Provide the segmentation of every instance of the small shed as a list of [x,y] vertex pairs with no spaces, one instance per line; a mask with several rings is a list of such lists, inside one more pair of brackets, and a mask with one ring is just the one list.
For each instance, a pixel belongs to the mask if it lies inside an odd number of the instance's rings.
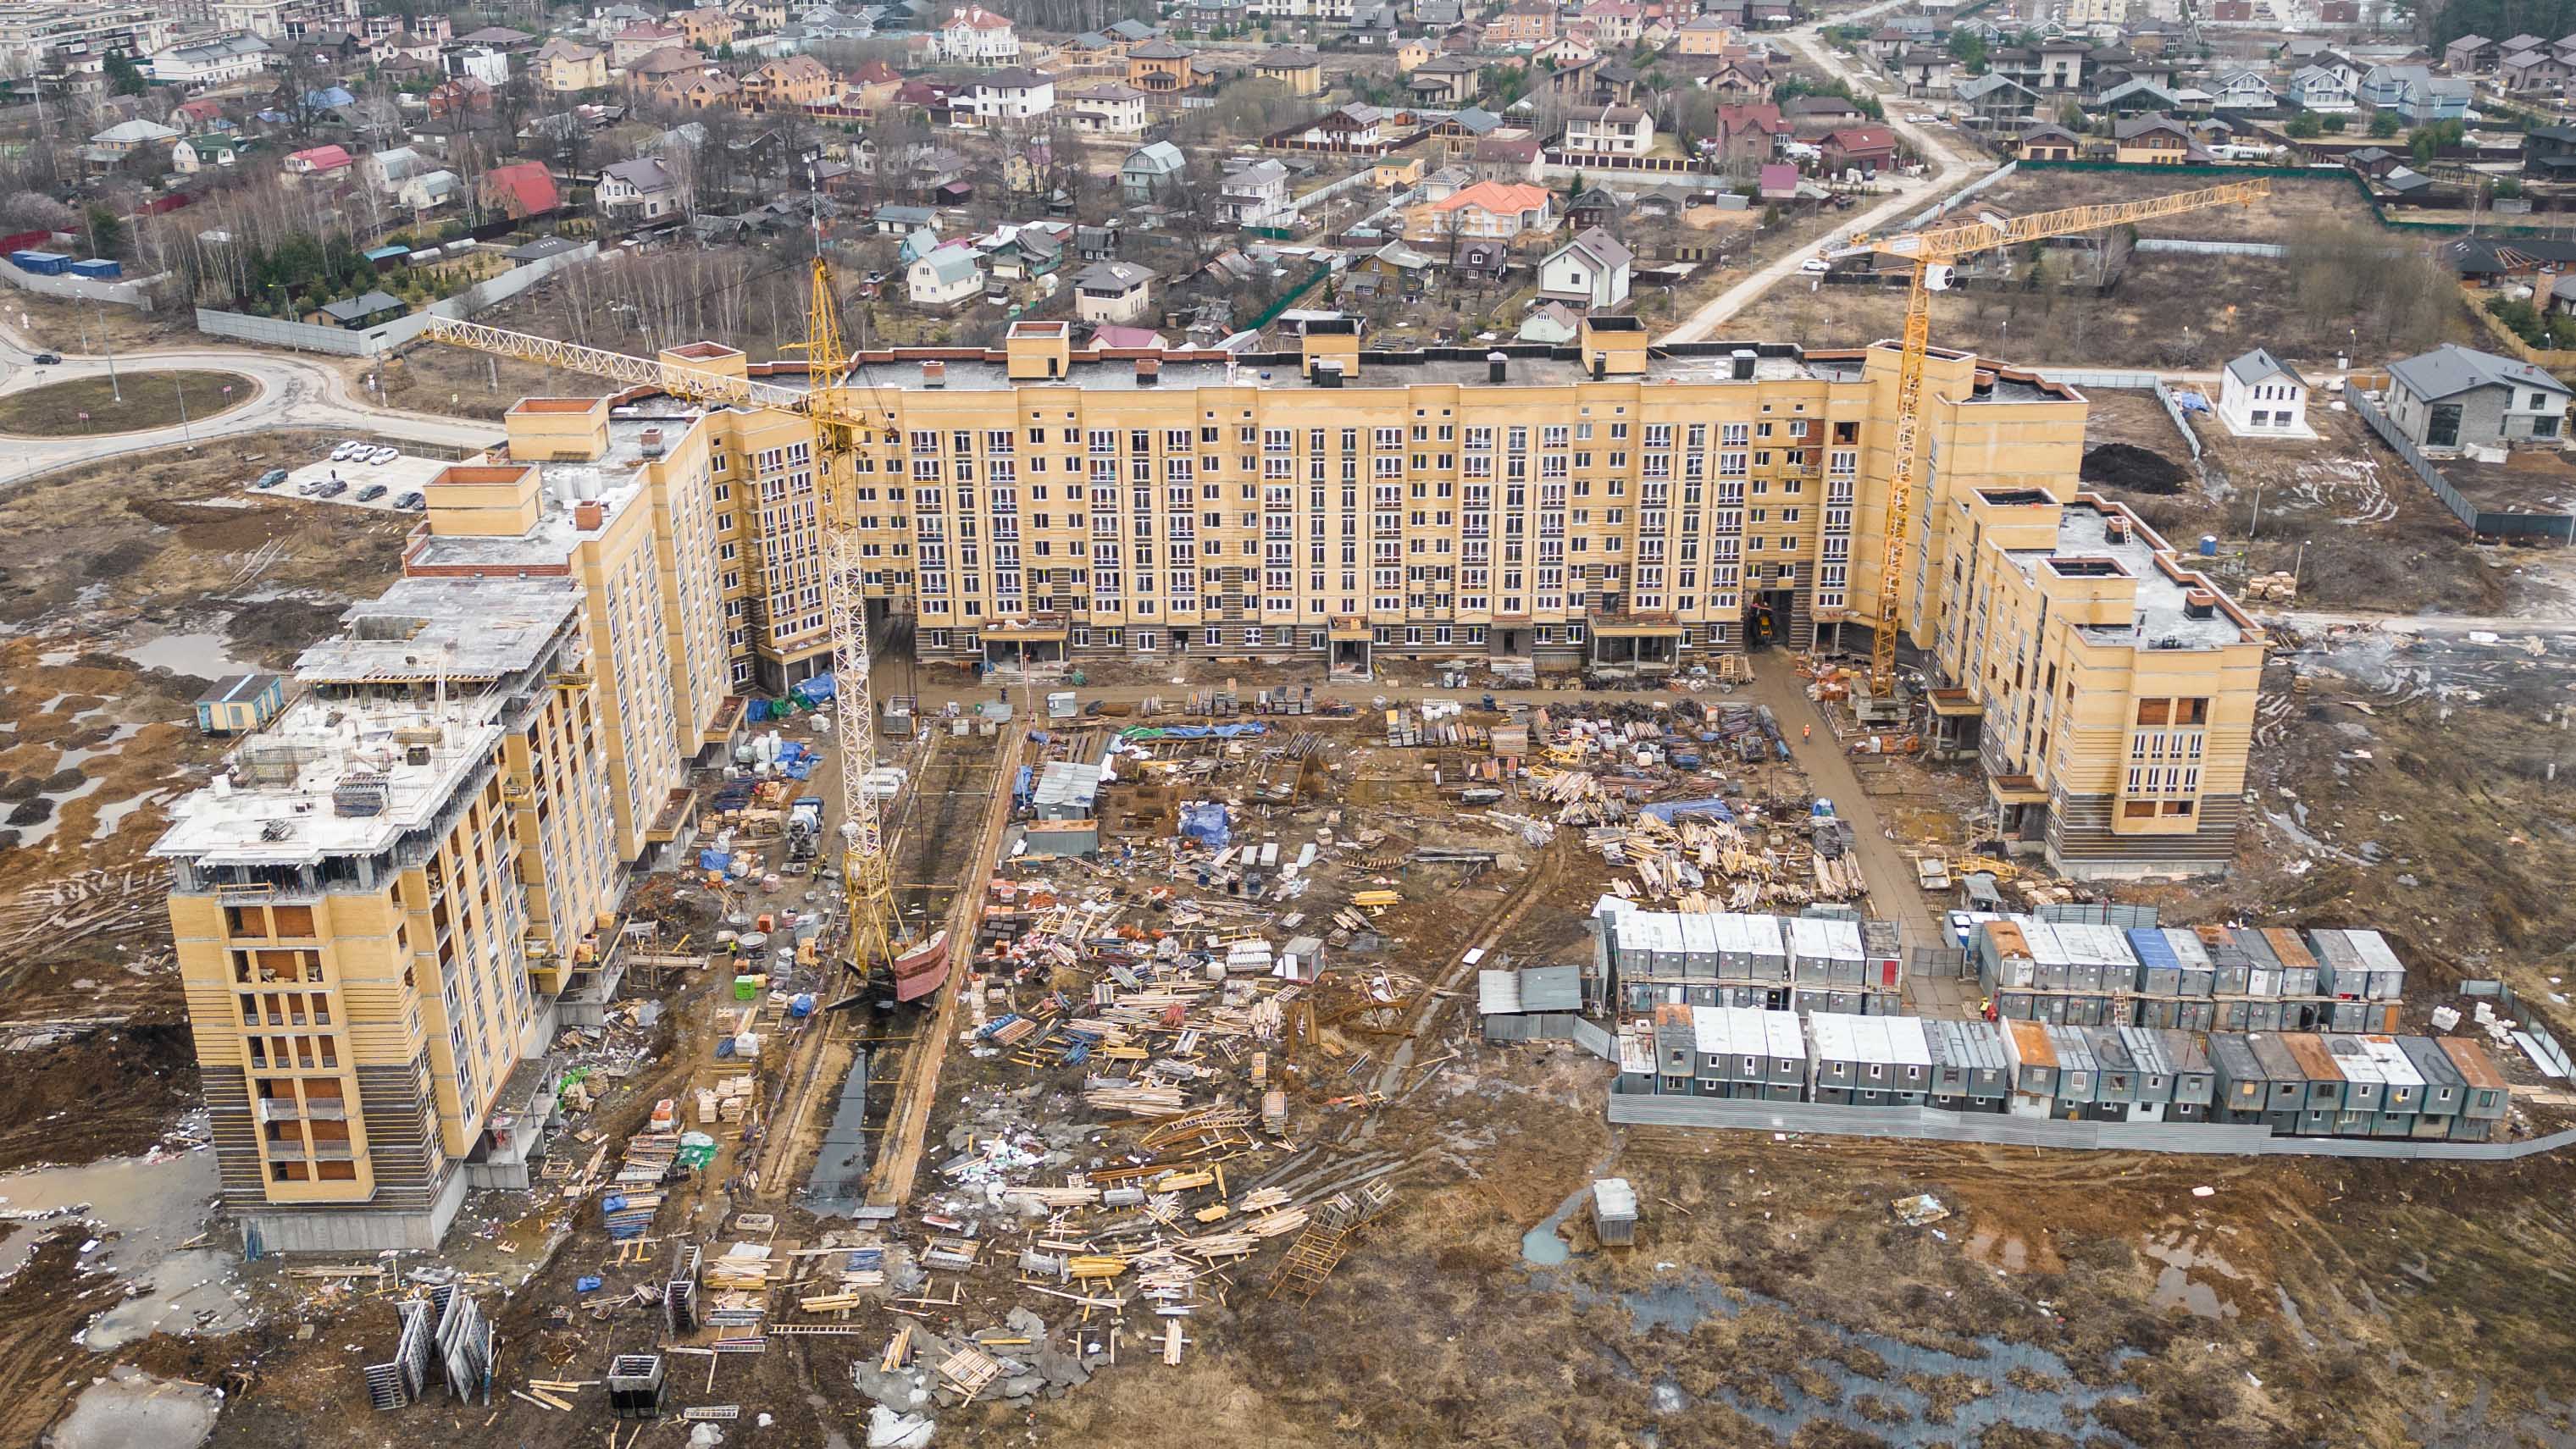
[[1597,1180],[1593,1185],[1592,1217],[1596,1237],[1606,1247],[1634,1246],[1638,1214],[1636,1194],[1631,1184],[1621,1177]]
[[75,261],[68,268],[69,274],[99,281],[114,280],[121,277],[121,261],[99,258]]
[[279,674],[259,673],[223,677],[195,701],[199,729],[208,736],[221,737],[243,734],[261,728],[281,712],[286,701],[285,679]]

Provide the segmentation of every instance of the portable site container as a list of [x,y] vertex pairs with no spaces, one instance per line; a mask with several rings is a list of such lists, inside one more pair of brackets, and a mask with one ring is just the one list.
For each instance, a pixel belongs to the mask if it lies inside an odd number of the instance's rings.
[[1579,1013],[1583,1006],[1583,986],[1581,968],[1573,964],[1521,968],[1517,975],[1522,1012]]
[[2035,1020],[2033,996],[2025,990],[1992,989],[1988,998],[1997,1019]]
[[2132,1003],[2134,1019],[2130,1024],[2141,1027],[2204,1033],[2215,1028],[2219,1003],[2209,1000],[2169,998],[2165,999],[2139,999]]
[[2206,999],[2215,991],[2215,963],[2205,944],[2196,932],[2175,928],[2165,928],[2159,933],[2177,965],[2177,982],[2175,993],[2187,998]]
[[1694,980],[1714,980],[1720,976],[1719,964],[1720,958],[1714,917],[1698,913],[1684,913],[1674,917],[1682,942],[1683,974]]
[[2367,1047],[2358,1037],[2348,1034],[2331,1034],[2319,1038],[2345,1082],[2340,1103],[2345,1111],[2375,1114],[2382,1109],[2386,1079]]
[[2206,1039],[2214,1092],[2213,1119],[2239,1123],[2261,1121],[2269,1106],[2271,1091],[2268,1072],[2251,1048],[2250,1039],[2239,1034],[2213,1034]]
[[2266,1115],[2294,1114],[2307,1104],[2309,1083],[2304,1068],[2286,1046],[2281,1033],[2248,1033],[2244,1039],[2261,1065],[2269,1085],[2264,1107]]
[[1793,979],[1802,986],[1818,985],[1857,990],[1863,982],[1863,955],[1858,922],[1800,917],[1787,920]]
[[1800,1012],[1823,1012],[1854,1015],[1865,1015],[1866,994],[1854,987],[1825,988],[1801,987],[1793,991],[1793,1009]]
[[1670,982],[1687,976],[1687,953],[1684,942],[1680,916],[1673,913],[1639,913],[1652,934],[1652,966],[1654,974],[1663,981]]
[[1784,983],[1791,981],[1789,952],[1781,918],[1773,915],[1740,915],[1747,935],[1751,980]]
[[1804,1017],[1812,1070],[1813,1101],[1841,1105],[1852,1105],[1863,1077],[1862,1049],[1857,1036],[1856,1019],[1829,1013],[1811,1013]]
[[1644,1095],[1655,1093],[1659,1084],[1654,1040],[1651,1031],[1623,1031],[1618,1038],[1619,1069],[1614,1088],[1621,1094]]
[[1695,1072],[1702,1094],[1728,1096],[1735,1095],[1731,1090],[1710,1091],[1712,1085],[1727,1088],[1746,1080],[1759,1081],[1758,1059],[1739,1068],[1738,1016],[1745,1014],[1734,1008],[1697,1006],[1692,1008],[1695,1034]]
[[2261,932],[2281,966],[2277,994],[2283,997],[2310,997],[2318,995],[2322,969],[2317,957],[2295,931],[2273,928]]
[[2139,964],[2133,989],[2151,996],[2174,996],[2180,993],[2181,963],[2164,930],[2156,928],[2133,928],[2126,933],[2131,949]]
[[2105,994],[2071,994],[2066,1001],[2065,1023],[2071,1026],[2098,1027],[2121,1024],[2129,1008],[2126,998],[2115,998]]
[[2276,1038],[2288,1051],[2306,1077],[2307,1091],[2302,1104],[2304,1108],[2337,1111],[2342,1108],[2348,1084],[2323,1037],[2308,1032],[2283,1032]]
[[[2434,1039],[2462,1077],[2465,1088],[2460,1115],[2464,1119],[2487,1121],[2503,1118],[2509,1102],[2507,1084],[2484,1048],[2472,1040],[2453,1036]],[[2453,1137],[2462,1135],[2455,1127]]]
[[2249,991],[2249,978],[2253,960],[2243,943],[2243,936],[2223,926],[2202,926],[2193,931],[2209,959],[2213,972],[2213,993],[2219,995],[2246,995]]
[[1722,979],[1732,981],[1756,980],[1749,949],[1751,939],[1742,914],[1724,913],[1707,916],[1718,959],[1716,974]]
[[2034,962],[2033,984],[2043,989],[2062,990],[2068,986],[2070,964],[2066,946],[2054,923],[2026,917],[2020,923],[2024,939],[2028,943]]
[[2393,1002],[2403,998],[2407,970],[2381,932],[2373,930],[2349,930],[2346,934],[2368,970],[2368,984],[2362,994],[2374,1001]]
[[2059,1117],[2080,1115],[2080,1107],[2099,1099],[2100,1067],[2092,1053],[2090,1041],[2082,1028],[2052,1026],[2047,1028],[2050,1041],[2059,1063],[2058,1083],[2054,1106]]
[[2150,1028],[2130,1026],[2115,1029],[2120,1043],[2134,1067],[2129,1120],[2161,1120],[2172,1100],[2175,1087],[2175,1075],[2164,1045],[2164,1033]]
[[2002,1029],[1993,1022],[1932,1019],[1923,1022],[1927,1046],[1933,1060],[1931,1104],[1951,1110],[2001,1112],[2012,1091],[2013,1067],[2006,1053]]
[[2060,1071],[2056,1049],[2045,1024],[2024,1020],[1999,1021],[2008,1064],[2012,1067],[2013,1096],[2008,1109],[2017,1115],[2046,1116],[2057,1094]]
[[1981,923],[1976,931],[1974,949],[1979,963],[1981,980],[1987,992],[1998,992],[2007,988],[2029,988],[2035,983],[2035,963],[2021,917]]
[[2359,998],[2368,985],[2368,970],[2345,930],[2319,928],[2306,932],[2306,941],[2311,955],[2319,968],[2317,994]]
[[1527,1040],[1529,1027],[1527,1019],[1520,1015],[1519,974],[1509,970],[1483,970],[1478,973],[1478,1006],[1484,1038],[1488,1043]]
[[[2141,965],[2122,929],[2110,925],[2083,923],[2069,951],[2072,957],[2071,986],[2079,991],[2124,992],[2136,990]],[[2061,939],[2066,935],[2061,925]]]
[[1664,1003],[1654,1008],[1653,1027],[1661,1092],[1676,1095],[1690,1092],[1695,1078],[1697,1037],[1691,1007]]
[[2195,1108],[2195,1115],[2202,1114],[2215,1102],[2215,1079],[2206,1037],[2195,1032],[2164,1030],[2157,1033],[2174,1076],[2172,1100],[2176,1108]]
[[1902,991],[1897,989],[1877,990],[1863,991],[1861,1009],[1864,1014],[1893,1016],[1905,1014]]
[[1592,1197],[1592,1218],[1597,1239],[1604,1246],[1634,1246],[1638,1216],[1638,1200],[1631,1184],[1626,1179],[1608,1178],[1594,1182]]
[[[2085,1029],[2086,1043],[2097,1065],[2096,1101],[2125,1108],[2139,1099],[2139,1066],[2117,1027],[2095,1027]],[[2124,1111],[2118,1115],[2124,1119],[2128,1114]]]
[[2382,1083],[2380,1110],[2384,1113],[2415,1115],[2421,1111],[2426,1083],[2423,1074],[2393,1036],[2369,1035],[2359,1039],[2363,1050],[2370,1056],[2380,1075]]
[[1887,1051],[1888,1076],[1893,1100],[1904,1105],[1922,1105],[1928,1098],[1934,1063],[1922,1018],[1898,1015],[1864,1018],[1881,1026]]
[[1860,939],[1863,956],[1863,979],[1865,986],[1894,991],[1901,986],[1903,961],[1902,934],[1897,922],[1871,919],[1860,924]]
[[[1634,986],[1653,977],[1653,930],[1643,919],[1653,913],[1631,911],[1612,916],[1602,921],[1603,937],[1608,947],[1609,964],[1622,982]],[[1639,1010],[1652,1003],[1635,1003]]]
[[1767,1010],[1760,1013],[1765,1045],[1765,1079],[1761,1094],[1766,1101],[1800,1101],[1809,1075],[1809,1050],[1801,1020],[1795,1013],[1779,1010]]
[[[2419,1117],[2443,1119],[2458,1115],[2465,1101],[2466,1085],[2463,1076],[2434,1039],[2420,1036],[2396,1037],[2397,1045],[2425,1081],[2419,1105]],[[2442,1132],[2416,1131],[2415,1136],[2443,1136]]]

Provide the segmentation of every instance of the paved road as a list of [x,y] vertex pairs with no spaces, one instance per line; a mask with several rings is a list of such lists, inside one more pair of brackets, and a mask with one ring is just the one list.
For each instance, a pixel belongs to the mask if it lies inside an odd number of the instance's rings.
[[[134,452],[286,428],[314,428],[475,450],[497,444],[504,434],[497,424],[382,408],[365,400],[342,371],[326,363],[294,355],[209,344],[118,353],[112,362],[126,388],[162,385],[147,376],[154,370],[195,369],[231,371],[250,377],[260,388],[254,400],[206,422],[90,438],[0,439],[0,486],[53,470]],[[77,378],[106,376],[111,363],[104,355],[64,353],[62,364],[37,368],[31,360],[36,351],[9,320],[0,320],[0,396]]]
[[[1900,180],[1896,193],[1867,210],[1847,217],[1844,231],[1875,230],[1890,221],[1911,214],[1981,173],[1994,169],[1995,162],[1970,152],[1936,128],[1919,127],[1903,119],[1901,112],[1907,101],[1900,95],[1884,96],[1888,125],[1934,165],[1930,177],[1919,181]],[[1706,341],[1722,325],[1777,285],[1800,277],[1800,264],[1815,251],[1803,247],[1777,259],[1698,309],[1661,339],[1666,342]],[[1875,84],[1843,61],[1821,37],[1818,21],[1779,33],[1778,38],[1830,75],[1848,82],[1856,94],[1872,94]],[[1900,0],[1830,17],[1833,24],[1853,24],[1898,7]]]

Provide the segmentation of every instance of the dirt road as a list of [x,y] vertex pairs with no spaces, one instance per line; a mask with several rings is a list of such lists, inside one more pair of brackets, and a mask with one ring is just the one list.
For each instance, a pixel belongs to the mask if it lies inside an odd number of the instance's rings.
[[[1846,231],[1871,231],[1929,205],[1941,195],[1994,168],[1994,162],[1965,150],[1934,128],[1921,127],[1902,119],[1902,96],[1890,97],[1885,123],[1934,165],[1930,176],[1920,181],[1899,180],[1897,192],[1873,207],[1850,218]],[[1698,309],[1661,339],[1666,343],[1708,340],[1719,327],[1776,286],[1799,276],[1802,263],[1813,253],[1801,248],[1777,259]],[[1778,38],[1829,75],[1847,82],[1856,94],[1869,95],[1876,90],[1874,82],[1843,61],[1821,37],[1817,21],[1780,33]],[[1853,24],[1898,6],[1885,3],[1832,18],[1836,24]]]

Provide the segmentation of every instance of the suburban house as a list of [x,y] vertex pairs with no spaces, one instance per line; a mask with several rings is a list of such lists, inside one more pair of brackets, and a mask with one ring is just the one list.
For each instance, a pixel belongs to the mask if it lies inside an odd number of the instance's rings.
[[829,68],[813,57],[802,54],[768,60],[741,78],[740,106],[748,112],[759,113],[774,110],[798,111],[807,106],[828,101],[838,93],[839,83]]
[[2230,361],[2222,374],[2218,413],[2223,422],[2239,436],[2311,437],[2303,416],[2309,388],[2299,374],[2259,347]]
[[1516,332],[1516,340],[1553,346],[1570,344],[1579,337],[1582,318],[1562,303],[1544,302],[1531,310]]
[[1946,50],[1917,46],[1900,53],[1894,72],[1906,94],[1913,96],[1927,96],[1949,88],[1952,83],[1953,59]]
[[1675,34],[1675,52],[1684,56],[1715,56],[1737,43],[1738,28],[1722,17],[1712,14],[1699,14],[1682,23]]
[[1843,97],[1830,95],[1802,95],[1779,103],[1779,111],[1796,135],[1820,137],[1837,129],[1865,124],[1869,118],[1858,106]]
[[208,169],[236,165],[248,147],[250,142],[222,134],[183,138],[172,147],[171,165],[174,172],[183,175],[193,175]]
[[151,56],[145,68],[150,78],[163,84],[190,88],[226,85],[258,75],[270,63],[270,47],[256,35],[232,34],[191,41],[167,47]]
[[2000,75],[1988,74],[1958,83],[1953,88],[1953,98],[1971,126],[1990,131],[2009,131],[2035,115],[2038,99],[2036,92]]
[[286,176],[305,180],[326,179],[354,166],[354,159],[344,147],[334,144],[308,148],[292,153],[285,158],[281,168]]
[[1644,156],[1651,150],[1654,133],[1653,119],[1643,108],[1611,105],[1576,109],[1568,113],[1561,146],[1567,154]]
[[1271,214],[1284,208],[1289,200],[1289,174],[1286,166],[1276,160],[1232,158],[1219,186],[1218,217],[1229,224],[1257,226],[1266,224]]
[[550,214],[561,206],[560,192],[543,162],[528,161],[505,164],[487,171],[480,181],[480,204],[487,211],[516,221]]
[[537,86],[550,92],[571,93],[603,88],[609,83],[608,52],[556,36],[546,41],[530,59]]
[[986,279],[973,249],[960,243],[936,248],[912,262],[906,272],[907,294],[913,305],[926,308],[948,308],[971,300],[983,294]]
[[1077,319],[1100,324],[1134,324],[1148,317],[1151,303],[1150,289],[1155,275],[1149,268],[1126,262],[1096,262],[1082,269],[1073,278]]
[[1288,138],[1296,144],[1312,149],[1339,151],[1375,151],[1380,149],[1380,128],[1386,114],[1375,106],[1353,102],[1312,121]]
[[2114,157],[2120,164],[2181,164],[2196,158],[2197,151],[2189,131],[2182,123],[2166,116],[2149,116],[2121,120],[2114,123]]
[[1175,95],[1196,86],[1195,52],[1167,39],[1156,37],[1129,48],[1126,53],[1126,82],[1151,95]]
[[1303,97],[1321,94],[1324,88],[1321,59],[1313,52],[1280,48],[1256,56],[1252,70],[1257,78],[1276,82],[1286,87],[1291,95]]
[[1130,204],[1141,205],[1167,200],[1178,190],[1186,163],[1182,152],[1169,141],[1156,141],[1129,153],[1120,167],[1120,183],[1123,195]]
[[1432,234],[1508,239],[1533,231],[1543,232],[1553,228],[1552,193],[1540,186],[1482,180],[1430,205],[1428,210]]
[[406,181],[396,192],[396,202],[416,214],[430,212],[461,201],[464,195],[462,179],[452,170],[438,169],[421,173]]
[[2497,83],[2505,92],[2519,94],[2559,90],[2568,76],[2568,65],[2549,51],[2534,49],[2507,56],[2498,68]]
[[2527,443],[2560,443],[2567,435],[2566,414],[2572,391],[2548,372],[2532,364],[2447,343],[2430,352],[2391,363],[2385,415],[2399,432],[2423,449],[2453,449]]
[[1894,165],[1896,145],[1894,133],[1888,127],[1872,125],[1840,129],[1827,134],[1819,144],[1826,167],[1838,171],[1855,169],[1871,176]]
[[1407,77],[1408,93],[1419,103],[1433,106],[1469,104],[1478,95],[1481,66],[1474,58],[1465,56],[1441,56],[1427,61]]
[[1014,65],[974,79],[965,90],[966,109],[987,124],[1027,122],[1051,113],[1055,104],[1055,83],[1052,77]]
[[650,155],[610,165],[602,171],[595,195],[599,208],[613,219],[629,224],[668,217],[676,219],[687,210],[677,176],[659,155]]
[[133,154],[138,151],[176,141],[183,134],[178,129],[138,117],[120,122],[90,136],[88,149],[93,159],[115,159]]
[[911,44],[921,59],[931,64],[1002,66],[1018,62],[1021,50],[1012,20],[976,5],[953,10],[936,28],[912,37]]
[[2326,114],[2346,114],[2358,109],[2354,86],[2335,71],[2317,65],[2307,65],[2293,73],[2284,100],[2300,109]]
[[2410,125],[2421,125],[2444,119],[2465,119],[2473,84],[2468,78],[2436,76],[2422,64],[2392,65],[2374,65],[2363,75],[2355,93],[2360,104],[2374,110],[2393,110]]
[[2480,74],[2493,69],[2502,58],[2502,49],[2498,42],[2472,32],[2454,39],[2445,46],[2443,60],[2445,70],[2453,75],[2464,76]]
[[1634,253],[1606,231],[1597,227],[1584,231],[1545,257],[1539,266],[1539,291],[1543,300],[1565,303],[1592,311],[1615,309],[1625,303],[1630,291]]
[[2279,103],[2279,95],[2264,73],[2249,69],[2238,69],[2223,73],[2216,78],[2215,87],[2210,93],[2213,105],[2224,108],[2248,110],[2271,110]]
[[1074,131],[1102,135],[1139,135],[1147,126],[1147,98],[1144,93],[1119,81],[1100,81],[1067,88],[1057,96],[1057,108]]
[[649,22],[629,26],[610,37],[609,49],[611,67],[622,71],[656,50],[682,45],[686,35],[676,27]]
[[1548,0],[1515,0],[1502,11],[1485,22],[1482,32],[1482,44],[1491,49],[1534,49],[1555,38],[1558,33],[1559,10]]
[[314,309],[304,320],[315,325],[335,326],[348,330],[361,330],[408,314],[409,308],[402,300],[380,290],[370,290],[357,297],[333,301]]

